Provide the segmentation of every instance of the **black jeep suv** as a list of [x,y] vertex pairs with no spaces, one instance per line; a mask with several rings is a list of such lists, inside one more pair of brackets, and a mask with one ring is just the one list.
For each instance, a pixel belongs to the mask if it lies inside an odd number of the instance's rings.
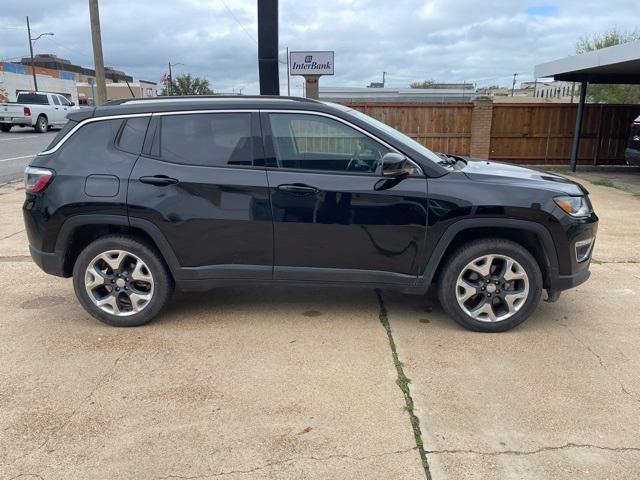
[[437,154],[390,127],[351,108],[298,98],[276,97],[167,98],[123,101],[70,114],[68,124],[25,171],[26,195],[24,214],[32,258],[45,272],[73,279],[76,295],[85,309],[99,320],[118,327],[146,324],[167,304],[173,289],[202,290],[232,283],[265,282],[373,287],[423,295],[434,281],[444,310],[465,328],[481,331],[503,331],[518,325],[534,311],[545,288],[549,300],[586,280],[598,222],[584,188],[562,177],[510,165]]

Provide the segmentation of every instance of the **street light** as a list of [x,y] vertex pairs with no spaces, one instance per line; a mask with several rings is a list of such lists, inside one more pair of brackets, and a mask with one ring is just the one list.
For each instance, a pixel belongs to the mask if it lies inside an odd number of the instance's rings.
[[34,38],[31,37],[31,32],[30,28],[29,17],[26,17],[27,25],[29,42],[32,71],[34,83],[34,87],[35,91],[38,91],[37,81],[35,67],[33,51],[33,42],[34,42],[43,36],[53,36],[54,34],[53,32],[49,32],[43,33]]
[[185,64],[179,62],[175,63],[168,62],[169,72],[169,80],[168,84],[167,89],[168,96],[171,96],[172,76],[172,67],[180,65],[184,66]]

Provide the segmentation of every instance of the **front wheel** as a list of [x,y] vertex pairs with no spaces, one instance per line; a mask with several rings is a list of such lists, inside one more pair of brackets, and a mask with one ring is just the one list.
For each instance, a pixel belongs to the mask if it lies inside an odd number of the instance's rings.
[[499,332],[511,329],[523,322],[535,309],[540,301],[542,290],[542,274],[536,261],[528,251],[514,242],[503,239],[486,239],[472,242],[458,249],[448,260],[443,269],[438,288],[438,296],[445,311],[456,321],[467,329],[484,332]]
[[73,278],[74,289],[78,299],[87,312],[99,320],[113,326],[138,326],[147,323],[160,312],[170,298],[173,288],[172,278],[159,255],[154,249],[132,237],[116,235],[110,235],[97,240],[88,245],[79,255],[74,265]]

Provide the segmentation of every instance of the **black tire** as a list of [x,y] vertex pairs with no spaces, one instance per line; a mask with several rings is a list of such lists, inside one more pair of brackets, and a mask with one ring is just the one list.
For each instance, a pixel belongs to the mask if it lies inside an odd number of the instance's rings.
[[[133,237],[122,235],[109,235],[92,242],[79,255],[75,263],[73,271],[73,280],[74,290],[78,299],[87,312],[100,321],[112,326],[125,327],[138,326],[148,323],[162,310],[172,295],[174,284],[172,277],[160,255],[155,248]],[[124,316],[119,316],[105,311],[96,305],[90,297],[85,286],[85,279],[87,268],[94,258],[100,254],[113,250],[122,250],[134,255],[144,262],[146,268],[153,278],[153,289],[151,298],[148,302],[139,312]]]
[[[442,270],[438,284],[438,296],[441,304],[446,313],[458,323],[469,330],[481,332],[502,332],[513,328],[528,318],[537,306],[541,298],[543,282],[540,268],[536,260],[526,249],[514,242],[504,239],[493,238],[474,241],[460,247],[448,258]],[[460,306],[456,297],[458,278],[469,263],[482,256],[491,254],[507,256],[519,263],[528,277],[528,295],[517,311],[504,320],[491,322],[479,320],[470,315]],[[480,298],[480,302],[486,300]],[[470,301],[474,301],[473,296]]]
[[37,119],[36,123],[34,127],[34,131],[37,133],[43,133],[47,132],[48,128],[48,121],[46,116],[42,114],[37,118]]
[[13,125],[9,124],[3,124],[1,125],[0,126],[0,130],[5,133],[10,131]]

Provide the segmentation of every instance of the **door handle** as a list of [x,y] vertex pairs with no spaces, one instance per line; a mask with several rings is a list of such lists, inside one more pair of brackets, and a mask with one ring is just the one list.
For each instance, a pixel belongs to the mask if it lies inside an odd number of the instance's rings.
[[305,195],[311,195],[317,193],[319,190],[316,188],[311,186],[300,184],[284,184],[276,187],[277,190],[284,192],[302,196]]
[[166,186],[176,184],[179,182],[177,179],[173,178],[163,175],[157,175],[153,176],[145,176],[138,178],[141,183],[149,184],[157,186]]

